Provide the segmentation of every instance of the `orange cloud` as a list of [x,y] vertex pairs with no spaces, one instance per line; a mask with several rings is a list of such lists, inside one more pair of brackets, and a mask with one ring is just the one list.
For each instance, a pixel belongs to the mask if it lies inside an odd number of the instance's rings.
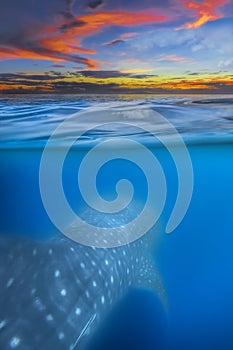
[[94,69],[98,68],[100,62],[86,58],[78,57],[72,59],[70,55],[69,57],[69,52],[61,52],[61,56],[59,58],[59,51],[52,51],[42,47],[39,53],[35,52],[32,50],[28,50],[17,48],[13,48],[10,50],[5,50],[4,48],[0,48],[0,60],[9,59],[15,59],[19,58],[30,59],[49,60],[55,62],[68,61],[72,61],[83,64],[90,68]]
[[129,33],[124,33],[120,35],[120,38],[124,39],[127,38],[133,37],[138,35],[138,33],[136,32],[127,32]]
[[[67,31],[74,36],[78,35],[79,37],[87,36],[100,31],[103,27],[113,25],[130,27],[131,26],[157,22],[166,20],[166,16],[160,15],[153,11],[150,12],[139,12],[135,13],[127,12],[106,12],[94,13],[81,16],[74,18],[71,23],[82,23],[82,25],[76,26],[73,25],[69,27],[69,22],[65,22],[61,23],[61,27],[65,25],[67,26]],[[55,30],[58,28],[54,28]]]
[[175,56],[176,55],[171,55],[167,56],[162,56],[154,60],[156,61],[160,61],[162,62],[163,61],[178,62],[182,63],[187,62],[191,62],[192,60],[188,58]]
[[47,55],[42,53],[40,54],[37,53],[30,50],[27,50],[18,48],[14,48],[8,49],[0,48],[0,60],[7,59],[23,58],[28,59],[38,59],[51,60],[58,62],[63,60],[55,57],[51,58],[51,55]]
[[96,54],[96,51],[79,47],[80,46],[76,46],[77,40],[74,38],[70,37],[64,38],[66,37],[54,36],[56,37],[48,38],[40,40],[41,45],[45,48],[47,48],[55,52],[61,52],[69,54],[72,53]]
[[197,13],[197,19],[193,22],[186,23],[185,25],[177,29],[182,29],[186,28],[188,29],[197,28],[201,26],[207,22],[210,21],[216,20],[223,17],[223,16],[220,12],[216,13],[216,10],[221,6],[227,3],[229,1],[227,0],[206,0],[201,3],[194,2],[185,0],[185,4],[186,8],[195,10]]
[[[49,37],[44,38],[39,41],[42,47],[49,51],[71,55],[77,52],[85,54],[95,54],[96,52],[92,50],[83,48],[80,45],[82,38],[95,34],[101,31],[104,27],[112,25],[123,26],[132,26],[141,24],[152,23],[165,20],[165,16],[161,16],[154,12],[148,13],[111,12],[102,12],[98,13],[94,13],[76,17],[69,21],[64,21],[59,24],[59,26],[46,28],[47,33],[49,33]],[[88,59],[87,64],[88,68],[97,69],[99,65]],[[138,33],[130,33],[124,36],[133,36]]]
[[[111,12],[102,12],[98,13],[93,13],[73,18],[69,21],[62,21],[59,26],[46,28],[47,33],[49,33],[49,38],[43,38],[40,42],[45,48],[68,53],[73,52],[79,52],[89,54],[95,54],[95,51],[86,49],[80,47],[80,43],[83,38],[100,32],[104,27],[113,25],[130,27],[131,26],[142,24],[152,23],[165,20],[166,18],[154,12],[148,13]],[[128,37],[138,35],[134,32],[132,33],[123,34],[124,37]],[[59,28],[60,32],[58,33]]]
[[[31,42],[27,37],[26,45],[23,44],[19,45],[10,45],[7,49],[4,47],[0,48],[0,59],[7,59],[22,58],[50,60],[55,62],[66,61],[70,61],[82,64],[91,69],[95,69],[99,68],[101,64],[106,63],[91,59],[78,56],[79,54],[92,55],[96,54],[96,51],[82,47],[81,42],[83,38],[100,32],[103,28],[111,25],[128,27],[143,24],[152,23],[165,20],[165,18],[152,11],[150,13],[144,12],[133,13],[127,12],[107,12],[93,13],[76,17],[69,20],[59,22],[56,26],[49,26],[42,28],[41,32],[40,39],[31,38]],[[128,33],[128,37],[135,35],[137,33]]]

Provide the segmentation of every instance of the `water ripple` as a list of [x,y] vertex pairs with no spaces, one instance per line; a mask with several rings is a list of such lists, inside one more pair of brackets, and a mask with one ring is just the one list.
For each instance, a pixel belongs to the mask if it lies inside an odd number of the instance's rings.
[[[187,142],[202,140],[213,140],[217,141],[223,139],[232,140],[233,130],[233,96],[184,96],[122,95],[85,95],[81,96],[73,95],[35,95],[17,96],[0,96],[0,143],[1,147],[6,147],[12,145],[16,147],[23,144],[29,147],[37,145],[44,145],[46,141],[58,125],[69,116],[94,106],[101,105],[111,109],[112,104],[115,109],[122,110],[129,107],[138,111],[144,107],[149,107],[160,113],[172,123]],[[113,123],[107,127],[92,130],[80,140],[84,143],[101,140],[109,137],[122,136],[129,136],[147,141],[147,135],[141,130],[136,130],[129,127],[121,127]],[[86,125],[79,124],[71,125],[70,129],[65,130],[60,136],[60,142],[63,142],[73,136],[75,130],[87,129],[87,126],[91,126],[93,115],[91,113],[91,117],[86,119]],[[155,132],[166,135],[167,131],[163,126],[157,124],[151,120],[146,120],[142,113],[143,123],[153,124]],[[134,122],[137,122],[137,118],[141,118],[136,114]],[[111,120],[104,120],[100,122],[111,122]]]

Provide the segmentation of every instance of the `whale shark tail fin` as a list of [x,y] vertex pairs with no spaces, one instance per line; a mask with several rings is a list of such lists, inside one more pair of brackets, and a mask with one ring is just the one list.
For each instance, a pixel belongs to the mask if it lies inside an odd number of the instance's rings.
[[141,260],[141,264],[138,264],[138,269],[136,270],[134,286],[136,288],[143,288],[148,289],[152,291],[157,295],[163,306],[166,312],[167,310],[168,312],[168,303],[166,291],[164,285],[162,278],[153,258],[149,255],[150,256],[143,257]]

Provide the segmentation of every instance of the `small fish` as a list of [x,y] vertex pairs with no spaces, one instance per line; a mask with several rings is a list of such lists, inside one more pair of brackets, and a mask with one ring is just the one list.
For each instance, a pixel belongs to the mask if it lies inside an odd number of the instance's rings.
[[125,246],[114,248],[98,248],[85,246],[77,243],[62,235],[58,235],[45,241],[36,241],[28,238],[0,235],[0,349],[35,350],[67,350],[82,349],[87,340],[94,332],[98,324],[106,313],[111,309],[111,305],[127,292],[130,287],[146,287],[155,291],[165,306],[166,302],[166,296],[160,276],[149,253],[147,236]]

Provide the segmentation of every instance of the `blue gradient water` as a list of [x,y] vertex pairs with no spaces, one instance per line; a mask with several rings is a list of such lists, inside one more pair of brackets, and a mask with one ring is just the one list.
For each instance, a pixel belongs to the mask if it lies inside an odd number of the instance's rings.
[[[109,137],[121,136],[130,137],[148,146],[159,160],[166,175],[168,191],[165,208],[159,221],[153,229],[155,233],[155,241],[152,249],[163,279],[169,302],[169,309],[167,315],[156,296],[150,291],[133,291],[117,304],[105,322],[100,327],[95,338],[89,346],[89,350],[127,349],[142,350],[166,349],[170,350],[183,349],[233,350],[233,214],[232,210],[233,198],[233,96],[131,96],[127,95],[115,96],[5,96],[0,98],[0,233],[28,235],[45,239],[55,233],[56,229],[50,221],[41,201],[39,186],[39,170],[41,155],[47,140],[58,125],[72,114],[97,105],[111,106],[115,102],[123,109],[126,105],[138,109],[145,105],[159,112],[173,124],[186,142],[192,160],[194,175],[194,188],[192,200],[188,211],[182,222],[171,235],[164,234],[165,226],[175,202],[177,191],[177,173],[171,158],[166,150],[158,143],[153,143],[146,132],[124,128],[97,129],[85,134],[69,153],[65,164],[63,177],[64,189],[70,204],[78,212],[83,205],[77,185],[77,172],[71,174],[70,169],[77,169],[84,155],[95,144]],[[115,161],[102,169],[97,180],[97,186],[102,196],[107,196],[117,180],[118,173],[131,179],[135,187],[135,196],[143,202],[148,194],[143,173],[129,162],[123,161]],[[70,129],[60,136],[54,156],[72,135]],[[72,129],[86,129],[91,120],[87,120],[87,125],[72,125]],[[156,130],[159,126],[150,121],[145,121]],[[160,132],[166,135],[166,128],[162,128]],[[110,176],[112,180],[107,186],[106,181]]]

